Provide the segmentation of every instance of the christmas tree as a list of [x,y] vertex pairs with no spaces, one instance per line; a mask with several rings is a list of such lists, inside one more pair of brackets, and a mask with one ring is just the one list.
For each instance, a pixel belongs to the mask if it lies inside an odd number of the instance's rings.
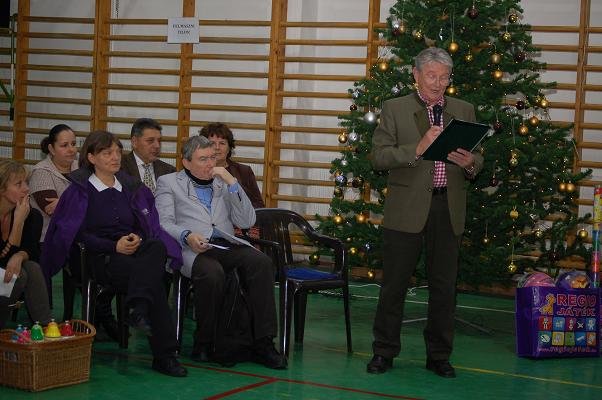
[[378,59],[367,78],[356,83],[350,91],[353,103],[349,114],[340,117],[344,132],[338,138],[342,146],[341,157],[334,160],[331,169],[335,183],[330,217],[320,219],[319,228],[326,234],[340,238],[348,245],[349,267],[364,266],[374,271],[382,266],[380,225],[386,194],[387,172],[373,170],[370,160],[373,132],[378,123],[378,114],[383,102],[391,98],[408,94],[415,90],[412,74],[413,57],[426,47],[435,46],[448,50],[454,61],[452,80],[446,92],[446,96],[456,96],[475,105],[477,121],[491,125],[490,134],[483,143],[484,168],[471,183],[460,264],[460,280],[472,286],[508,281],[513,274],[535,268],[546,268],[554,274],[558,260],[572,256],[583,263],[589,261],[588,251],[583,242],[588,232],[580,229],[575,240],[566,240],[590,215],[580,218],[576,215],[576,184],[590,173],[572,173],[575,150],[569,127],[551,123],[548,112],[549,104],[546,95],[555,83],[542,83],[538,71],[544,70],[546,65],[534,59],[535,49],[527,25],[522,24],[522,8],[517,0],[400,0],[391,9],[386,28],[380,33],[387,46],[380,49]]

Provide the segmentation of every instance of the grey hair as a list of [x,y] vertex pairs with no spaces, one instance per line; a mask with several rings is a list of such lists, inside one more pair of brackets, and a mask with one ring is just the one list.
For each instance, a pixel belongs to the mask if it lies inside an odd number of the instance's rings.
[[442,64],[450,68],[450,72],[453,68],[453,61],[450,55],[444,50],[440,48],[434,47],[430,47],[423,50],[414,58],[415,66],[418,70],[422,70],[422,67],[427,64],[434,62]]
[[212,142],[204,136],[192,136],[186,141],[182,147],[181,154],[182,152],[182,158],[191,161],[194,152],[198,149],[204,149],[209,148],[213,146]]

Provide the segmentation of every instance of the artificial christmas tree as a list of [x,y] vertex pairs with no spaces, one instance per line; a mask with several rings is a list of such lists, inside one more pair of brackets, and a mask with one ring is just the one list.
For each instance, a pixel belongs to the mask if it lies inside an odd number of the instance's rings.
[[320,218],[319,228],[326,234],[340,238],[347,243],[350,267],[364,266],[373,271],[381,266],[381,244],[380,223],[386,195],[387,172],[373,170],[370,160],[373,132],[378,123],[379,110],[385,100],[415,91],[412,73],[413,57],[429,45],[447,49],[454,61],[452,79],[446,91],[447,96],[455,96],[474,104],[478,122],[492,125],[490,136],[483,142],[484,168],[471,183],[460,265],[460,280],[473,286],[509,281],[512,274],[533,268],[554,269],[558,260],[575,255],[577,260],[589,260],[588,250],[582,241],[588,236],[579,232],[574,240],[566,241],[568,233],[574,233],[589,216],[579,218],[576,214],[577,183],[589,173],[572,173],[575,150],[569,127],[552,124],[548,115],[549,102],[545,95],[555,84],[540,82],[538,72],[546,67],[532,57],[537,50],[532,44],[527,25],[522,24],[520,2],[515,0],[400,0],[391,8],[386,29],[380,32],[388,47],[383,47],[369,77],[356,83],[350,91],[352,102],[349,115],[341,116],[341,124],[346,130],[338,139],[342,146],[342,156],[333,161],[331,170],[335,183],[330,218]]

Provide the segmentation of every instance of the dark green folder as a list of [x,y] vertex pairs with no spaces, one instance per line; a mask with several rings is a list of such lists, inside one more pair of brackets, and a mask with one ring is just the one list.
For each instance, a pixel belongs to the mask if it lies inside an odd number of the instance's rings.
[[440,161],[449,162],[447,159],[448,154],[460,148],[468,150],[472,152],[485,137],[490,129],[489,125],[465,121],[457,119],[452,119],[441,133],[422,155],[422,159],[433,161]]

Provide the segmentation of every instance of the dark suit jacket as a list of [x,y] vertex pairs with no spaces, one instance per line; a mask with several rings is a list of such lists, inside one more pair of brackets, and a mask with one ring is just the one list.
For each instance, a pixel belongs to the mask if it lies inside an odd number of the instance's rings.
[[265,207],[262,196],[257,183],[256,178],[251,167],[234,161],[228,158],[228,164],[227,171],[231,173],[238,181],[251,201],[254,208],[261,208]]
[[[141,179],[139,171],[133,152],[131,152],[122,158],[121,167],[120,169],[136,179],[137,181],[141,182]],[[176,168],[171,165],[160,160],[153,161],[153,168],[155,176],[155,182],[160,176],[175,172],[176,172]]]
[[[415,152],[418,142],[430,127],[427,109],[415,92],[406,96],[389,100],[384,102],[380,118],[380,123],[373,134],[373,144],[372,163],[374,168],[380,170],[389,170],[383,224],[385,228],[404,232],[419,233],[425,226],[431,203],[433,182],[434,162],[421,159],[416,160]],[[455,234],[459,235],[464,231],[466,211],[467,176],[462,168],[452,163],[446,163],[447,185],[447,193],[451,223]],[[475,122],[474,107],[470,103],[451,97],[445,97],[443,120],[444,126],[453,118]],[[481,170],[483,165],[483,157],[475,151],[475,174]]]

